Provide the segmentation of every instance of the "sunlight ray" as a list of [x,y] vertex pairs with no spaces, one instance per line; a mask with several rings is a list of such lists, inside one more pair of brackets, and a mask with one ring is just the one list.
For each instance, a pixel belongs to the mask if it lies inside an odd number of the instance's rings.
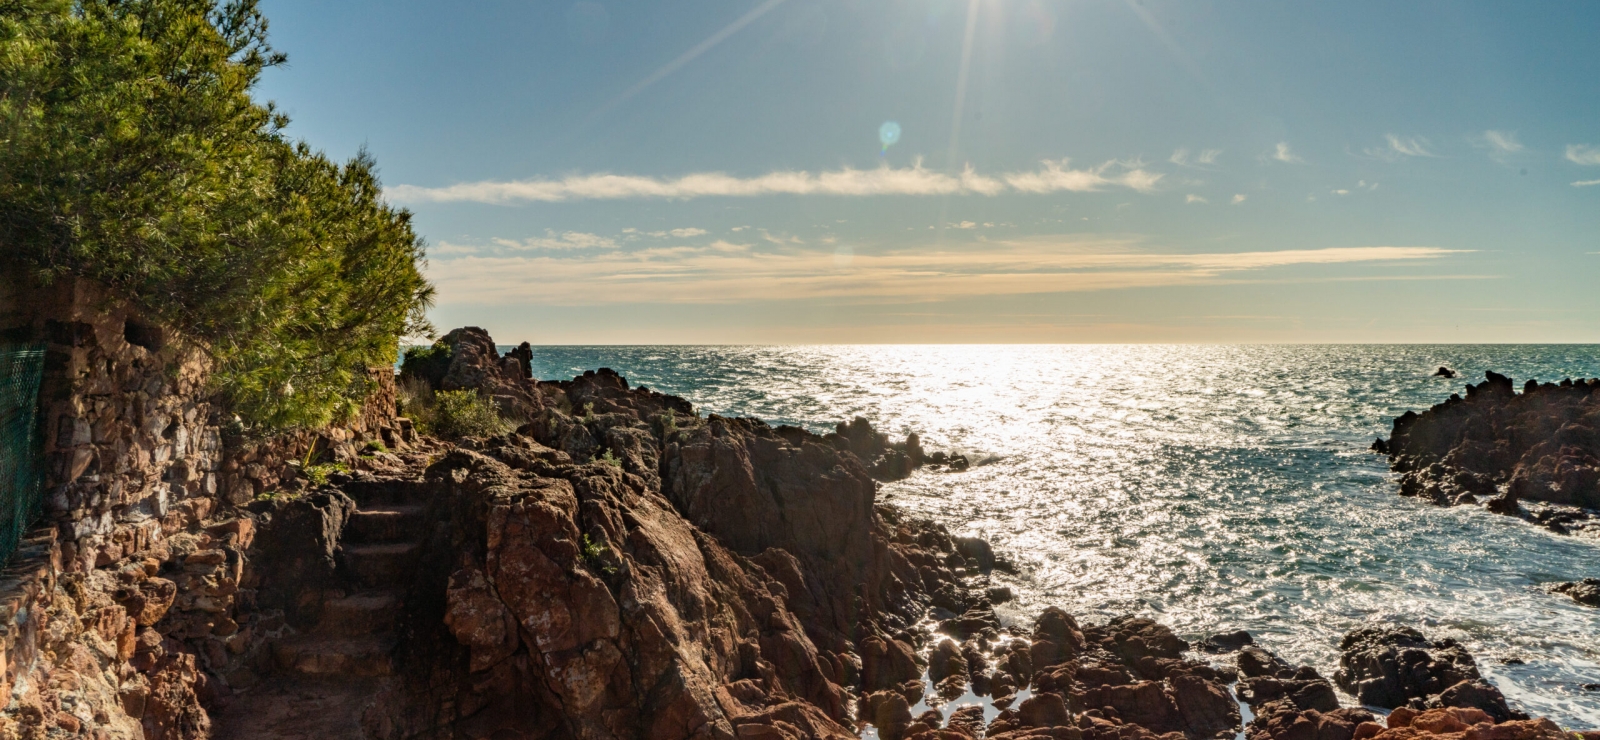
[[590,118],[596,118],[609,112],[641,92],[673,73],[731,36],[749,24],[782,4],[786,0],[768,0],[710,36],[703,41],[641,80],[591,114]]

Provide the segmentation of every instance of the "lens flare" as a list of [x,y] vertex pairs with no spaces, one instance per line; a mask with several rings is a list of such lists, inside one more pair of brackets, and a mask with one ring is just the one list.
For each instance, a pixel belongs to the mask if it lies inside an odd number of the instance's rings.
[[878,134],[882,147],[881,154],[885,154],[889,148],[898,142],[901,136],[901,127],[896,121],[886,121],[880,126]]

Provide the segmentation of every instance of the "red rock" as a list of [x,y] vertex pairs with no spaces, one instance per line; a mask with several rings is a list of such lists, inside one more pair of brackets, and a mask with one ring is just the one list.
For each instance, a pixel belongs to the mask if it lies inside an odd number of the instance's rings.
[[946,725],[948,731],[960,734],[970,738],[979,738],[985,728],[983,707],[978,705],[969,705],[956,709],[951,715]]
[[929,679],[936,684],[949,676],[958,675],[964,677],[967,672],[967,663],[958,645],[953,640],[945,639],[938,642],[934,647],[929,657],[928,670]]
[[149,675],[150,689],[141,721],[147,740],[202,740],[210,735],[210,718],[202,707],[195,690],[199,678],[193,654],[167,654],[158,659]]
[[1018,717],[1023,727],[1054,727],[1072,725],[1072,717],[1062,696],[1052,692],[1035,694],[1021,703],[1017,710]]
[[894,691],[880,691],[866,696],[862,701],[861,718],[877,727],[881,740],[899,740],[905,733],[913,718],[909,710],[909,704],[903,696]]
[[910,647],[899,641],[873,636],[865,639],[860,643],[862,686],[863,691],[874,691],[893,688],[906,681],[915,679],[922,674]]
[[471,649],[471,671],[483,671],[510,656],[518,646],[517,622],[505,605],[493,591],[482,571],[474,567],[458,571],[452,576],[447,594],[447,608],[444,621],[459,642]]
[[1268,703],[1260,707],[1257,717],[1247,728],[1247,736],[1252,740],[1353,740],[1362,726],[1369,726],[1368,732],[1377,732],[1383,729],[1373,721],[1373,716],[1364,710],[1347,708],[1323,712],[1313,709],[1298,709],[1291,700],[1284,699]]

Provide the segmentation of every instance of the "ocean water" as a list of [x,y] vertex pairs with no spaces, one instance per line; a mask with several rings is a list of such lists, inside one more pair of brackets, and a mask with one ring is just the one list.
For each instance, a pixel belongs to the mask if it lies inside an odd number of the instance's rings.
[[[822,431],[859,414],[896,437],[916,430],[927,448],[961,451],[980,463],[965,473],[925,471],[882,488],[881,498],[944,523],[957,533],[982,535],[1023,568],[1021,576],[1001,577],[1020,597],[999,609],[1003,618],[1024,621],[1049,604],[1093,622],[1132,612],[1158,619],[1189,639],[1240,628],[1294,663],[1309,663],[1331,677],[1343,633],[1367,623],[1408,625],[1467,644],[1486,676],[1520,708],[1573,729],[1600,729],[1600,685],[1600,611],[1542,591],[1551,582],[1600,575],[1600,540],[1565,537],[1473,507],[1443,508],[1400,497],[1385,460],[1366,448],[1401,413],[1440,402],[1489,369],[1523,380],[1600,376],[1600,346],[1293,346],[1025,345],[1021,346],[537,347],[534,362],[538,378],[564,378],[610,366],[637,384],[685,397],[703,412],[750,416]],[[1461,380],[1429,377],[1440,364],[1461,371]]]

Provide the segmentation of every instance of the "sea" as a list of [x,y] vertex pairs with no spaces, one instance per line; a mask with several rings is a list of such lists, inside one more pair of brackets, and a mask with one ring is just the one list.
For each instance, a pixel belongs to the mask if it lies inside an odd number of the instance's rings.
[[[1600,376],[1600,345],[850,345],[838,346],[543,346],[534,349],[535,376],[557,380],[608,366],[637,384],[687,398],[702,413],[748,416],[823,432],[858,415],[897,438],[915,430],[926,449],[962,452],[975,464],[966,472],[923,471],[882,487],[879,499],[946,524],[956,534],[982,536],[1021,568],[1017,576],[996,575],[1018,598],[998,609],[1003,620],[1026,623],[1041,609],[1054,604],[1091,623],[1130,613],[1158,619],[1189,640],[1239,628],[1295,664],[1310,664],[1329,677],[1337,667],[1341,636],[1366,624],[1404,625],[1464,643],[1485,675],[1520,709],[1575,729],[1600,729],[1600,611],[1546,591],[1549,584],[1600,575],[1600,540],[1563,536],[1475,507],[1443,508],[1402,496],[1384,458],[1367,450],[1399,414],[1435,405],[1492,370],[1522,381]],[[1441,365],[1458,371],[1458,379],[1432,377]]]

